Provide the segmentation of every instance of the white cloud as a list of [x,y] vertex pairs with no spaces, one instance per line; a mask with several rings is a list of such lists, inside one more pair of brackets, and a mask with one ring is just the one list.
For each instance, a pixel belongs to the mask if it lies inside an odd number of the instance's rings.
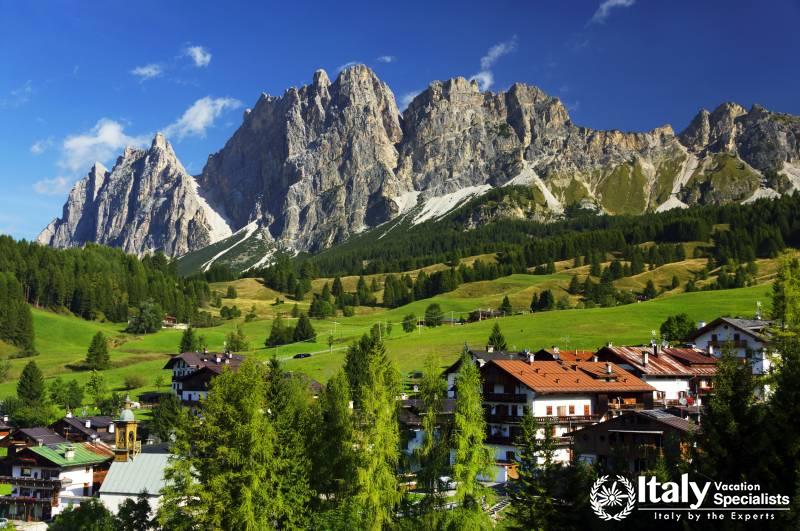
[[38,194],[45,195],[63,195],[70,191],[72,184],[72,179],[62,176],[58,176],[52,179],[43,179],[33,184],[34,191]]
[[588,24],[597,23],[601,24],[606,21],[612,9],[620,7],[629,7],[635,4],[635,0],[604,0],[595,12]]
[[497,60],[506,55],[516,50],[517,44],[517,37],[515,34],[510,40],[496,44],[489,49],[486,54],[480,59],[481,70],[469,79],[477,82],[481,91],[489,90],[494,83],[494,79],[492,69]]
[[198,100],[187,109],[179,119],[165,128],[163,132],[168,138],[174,137],[180,140],[188,136],[205,136],[206,130],[213,125],[214,121],[226,110],[235,109],[242,105],[240,101],[232,98],[212,98],[208,96]]
[[381,56],[376,59],[378,62],[387,63],[391,63],[395,61],[397,57],[389,55],[388,55],[385,55]]
[[184,49],[184,54],[192,59],[196,67],[200,68],[208,66],[211,60],[212,56],[208,50],[202,46],[189,46]]
[[51,136],[50,138],[38,140],[31,145],[30,150],[32,154],[37,156],[42,154],[53,145],[53,140]]
[[158,64],[153,63],[146,65],[137,67],[131,70],[130,73],[138,77],[143,81],[151,79],[160,76],[163,72],[162,67]]
[[88,132],[81,134],[68,136],[64,141],[62,146],[63,154],[59,165],[74,172],[87,170],[90,165],[97,161],[106,162],[117,154],[119,150],[127,146],[142,146],[147,145],[149,135],[131,136],[125,134],[123,125],[113,120],[103,118]]
[[400,104],[400,110],[405,110],[417,95],[418,95],[423,91],[412,91],[404,93],[401,97]]
[[27,103],[34,92],[32,82],[31,80],[27,80],[26,82],[17,88],[10,91],[6,97],[0,98],[0,107],[5,108],[17,108]]

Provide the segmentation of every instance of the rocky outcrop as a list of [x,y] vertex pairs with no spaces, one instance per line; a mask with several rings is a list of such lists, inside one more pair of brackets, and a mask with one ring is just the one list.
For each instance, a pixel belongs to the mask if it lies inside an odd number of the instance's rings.
[[62,215],[42,232],[40,241],[64,247],[94,240],[138,253],[157,248],[177,257],[247,227],[258,227],[268,247],[314,252],[403,214],[414,224],[437,218],[468,199],[509,184],[530,186],[534,195],[523,205],[499,205],[471,220],[472,225],[500,217],[516,216],[542,220],[554,219],[573,204],[612,214],[638,214],[648,211],[774,196],[800,187],[800,119],[755,106],[749,110],[729,102],[710,112],[702,110],[679,136],[667,125],[645,132],[600,131],[574,125],[562,101],[532,86],[517,83],[504,92],[481,92],[476,83],[462,78],[433,82],[400,114],[391,91],[369,68],[359,64],[342,70],[332,83],[324,71],[317,71],[309,85],[290,89],[278,97],[263,94],[222,149],[210,157],[197,181],[186,174],[164,138],[158,136],[149,150],[127,149],[110,173],[98,165],[73,188]]
[[38,237],[39,242],[57,247],[79,246],[90,241],[121,248],[127,252],[138,254],[160,249],[172,257],[205,247],[216,240],[231,235],[230,228],[199,194],[197,184],[178,161],[172,148],[163,135],[157,134],[149,149],[127,148],[109,173],[100,163],[94,165],[89,174],[74,186],[64,207],[61,218],[54,220]]
[[281,97],[262,96],[253,109],[246,112],[241,126],[221,151],[211,156],[199,179],[203,187],[213,191],[215,200],[238,227],[260,218],[280,244],[299,249],[312,250],[326,247],[366,228],[390,219],[395,212],[391,198],[411,189],[411,183],[399,181],[394,172],[398,156],[396,146],[401,140],[400,116],[392,92],[370,69],[358,65],[344,69],[332,84],[324,71],[316,71],[311,85],[289,90]]

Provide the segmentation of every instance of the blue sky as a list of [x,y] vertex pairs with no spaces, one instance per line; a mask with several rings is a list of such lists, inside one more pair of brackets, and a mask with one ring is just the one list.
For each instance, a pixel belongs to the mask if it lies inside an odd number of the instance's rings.
[[484,2],[412,1],[390,4],[379,2],[169,2],[148,0],[89,2],[0,0],[0,232],[31,239],[60,211],[70,186],[98,159],[110,166],[124,144],[147,142],[155,131],[166,130],[184,166],[197,175],[209,153],[219,150],[241,121],[242,110],[255,102],[261,92],[279,95],[288,87],[308,84],[315,69],[324,67],[333,79],[342,64],[365,62],[391,87],[400,103],[435,79],[477,76],[482,85],[501,91],[517,80],[536,85],[564,100],[575,123],[596,128],[644,130],[668,123],[682,130],[699,109],[732,100],[747,106],[758,102],[773,110],[800,114],[800,31],[800,1],[601,0]]

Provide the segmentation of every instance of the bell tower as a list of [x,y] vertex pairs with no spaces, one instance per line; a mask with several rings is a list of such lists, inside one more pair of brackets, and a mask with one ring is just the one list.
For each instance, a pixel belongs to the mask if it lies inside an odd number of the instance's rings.
[[126,398],[125,406],[121,413],[119,418],[115,422],[115,461],[125,462],[134,458],[141,451],[141,442],[137,440],[137,422],[131,408],[131,402],[129,398]]

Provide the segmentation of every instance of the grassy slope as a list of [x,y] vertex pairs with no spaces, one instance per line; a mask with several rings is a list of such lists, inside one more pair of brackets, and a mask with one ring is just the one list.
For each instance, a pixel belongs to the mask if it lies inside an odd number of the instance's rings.
[[[497,307],[505,294],[516,308],[526,310],[534,291],[551,288],[560,298],[572,274],[588,274],[588,267],[571,269],[569,262],[559,263],[556,275],[513,275],[490,281],[464,284],[455,291],[394,309],[359,308],[356,316],[314,322],[318,341],[267,349],[262,346],[277,312],[288,313],[294,303],[287,298],[285,304],[274,307],[273,302],[280,294],[266,288],[254,278],[216,284],[213,288],[225,293],[228,285],[236,286],[239,298],[222,302],[227,305],[235,304],[246,313],[253,304],[259,317],[253,322],[229,321],[218,327],[197,331],[205,336],[211,349],[221,349],[226,335],[237,324],[242,325],[253,349],[247,354],[264,360],[274,355],[286,360],[287,367],[324,381],[342,365],[347,345],[379,321],[393,322],[393,330],[387,341],[389,355],[403,372],[421,368],[426,357],[432,354],[442,366],[454,360],[464,341],[476,346],[484,343],[494,322],[488,321],[459,326],[422,329],[409,334],[403,333],[400,323],[409,312],[421,317],[429,303],[437,302],[447,314],[461,315],[477,308]],[[767,302],[768,285],[736,290],[690,293],[669,292],[653,301],[621,307],[561,311],[503,318],[500,323],[509,345],[534,349],[557,344],[564,348],[596,348],[608,341],[616,343],[641,343],[650,339],[650,332],[672,313],[686,312],[695,320],[710,320],[719,315],[751,315],[757,300]],[[155,388],[156,378],[161,374],[168,383],[170,373],[161,369],[169,355],[176,352],[182,332],[168,329],[146,337],[123,334],[121,325],[93,322],[33,309],[38,355],[35,359],[48,378],[59,376],[86,381],[90,373],[73,371],[67,366],[81,361],[93,334],[102,330],[113,342],[111,353],[113,368],[104,373],[111,388],[121,390],[125,375],[140,374],[147,384],[131,394]],[[668,284],[675,273],[684,281],[687,269],[702,268],[703,260],[690,260],[682,264],[671,264],[629,279],[622,279],[618,287],[640,289],[650,277],[659,285]],[[14,393],[16,379],[28,359],[13,360],[10,378],[0,385],[0,397]],[[774,263],[765,260],[760,266],[761,280],[767,281],[774,271]],[[290,357],[298,352],[313,352],[311,359],[295,360]],[[14,352],[13,347],[0,343],[0,356]],[[354,289],[356,278],[345,278],[345,285]],[[333,349],[329,351],[328,338],[334,334]],[[298,304],[301,310],[307,310],[308,300]]]

